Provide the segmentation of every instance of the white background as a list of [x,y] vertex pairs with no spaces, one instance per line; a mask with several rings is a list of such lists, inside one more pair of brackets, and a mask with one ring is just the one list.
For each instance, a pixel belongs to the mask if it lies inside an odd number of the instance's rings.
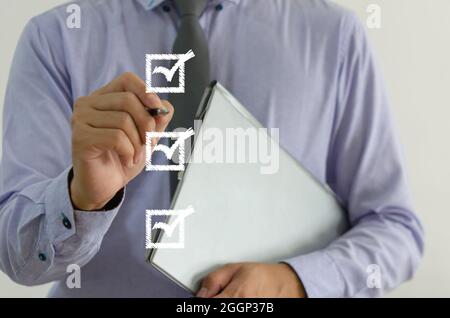
[[[340,3],[356,11],[363,22],[367,20],[366,8],[372,3],[380,5],[382,12],[382,22],[381,29],[370,29],[368,33],[385,76],[397,125],[407,162],[416,208],[426,228],[426,255],[414,280],[405,284],[389,295],[391,296],[410,297],[450,297],[450,233],[449,229],[450,221],[449,207],[450,189],[448,182],[450,178],[450,99],[448,95],[450,88],[450,0],[336,0]],[[0,100],[2,105],[10,64],[19,35],[29,18],[66,1],[60,0],[16,0],[2,3],[0,14]],[[4,274],[0,272],[0,297],[44,297],[50,286],[24,287],[12,283]]]

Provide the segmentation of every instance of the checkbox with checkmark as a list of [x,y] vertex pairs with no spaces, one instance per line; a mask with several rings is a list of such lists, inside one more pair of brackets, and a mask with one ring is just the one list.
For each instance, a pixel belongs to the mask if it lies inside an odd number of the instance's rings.
[[[187,217],[195,212],[193,208],[191,205],[188,208],[175,210],[146,210],[146,249],[163,248],[184,248],[185,240],[184,224]],[[166,236],[166,237],[171,240],[162,242],[157,242],[158,236],[153,232],[163,230]],[[155,217],[161,217],[166,218],[164,222],[154,220]]]
[[[184,54],[146,54],[146,89],[147,93],[185,93],[185,63],[189,60],[195,57],[194,51],[190,50]],[[158,73],[163,75],[168,83],[172,82],[177,72],[178,74],[178,86],[172,87],[168,86],[164,87],[153,86],[153,76]],[[169,69],[163,66],[156,66],[156,61],[176,61]]]
[[[182,132],[146,132],[146,171],[185,171],[185,144],[195,133],[192,128]],[[152,156],[157,150],[163,153],[169,161],[172,161],[172,164],[164,165],[154,164]],[[156,138],[160,140],[163,138],[168,138],[176,140],[172,145],[168,146],[161,143],[155,145],[153,142]],[[174,154],[178,154],[177,163],[174,162]]]

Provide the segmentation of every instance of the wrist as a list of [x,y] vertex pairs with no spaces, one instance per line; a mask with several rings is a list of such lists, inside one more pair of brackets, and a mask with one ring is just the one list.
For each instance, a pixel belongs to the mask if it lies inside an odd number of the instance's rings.
[[106,205],[109,200],[107,200],[103,202],[97,202],[97,203],[86,200],[86,195],[84,195],[77,185],[72,181],[70,184],[70,196],[73,207],[77,210],[89,211],[93,211],[100,210]]
[[88,211],[97,211],[102,209],[112,198],[110,198],[104,201],[97,202],[89,201],[87,198],[89,197],[83,192],[82,188],[74,177],[73,172],[73,168],[69,173],[69,179],[68,177],[69,187],[69,195],[73,208],[77,210]]
[[292,282],[291,286],[291,290],[293,291],[295,297],[303,298],[307,298],[307,296],[306,291],[300,278],[297,273],[289,264],[282,262],[277,265],[280,265],[283,269],[287,276],[287,281]]

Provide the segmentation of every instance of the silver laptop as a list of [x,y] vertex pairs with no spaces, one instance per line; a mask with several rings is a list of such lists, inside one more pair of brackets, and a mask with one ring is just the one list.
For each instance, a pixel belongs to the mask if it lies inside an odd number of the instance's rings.
[[[227,263],[240,262],[276,262],[323,248],[347,230],[347,216],[334,195],[326,186],[321,184],[278,144],[267,130],[265,134],[261,124],[219,83],[215,83],[208,90],[196,116],[203,121],[200,129],[196,128],[193,150],[172,202],[170,217],[165,221],[169,227],[147,221],[147,230],[158,231],[152,238],[154,245],[148,257],[150,263],[178,284],[193,293],[197,291],[202,278],[210,272]],[[219,159],[221,154],[214,153],[212,145],[205,144],[205,139],[210,142],[215,134],[227,137],[227,129],[233,131],[245,131],[258,130],[258,143],[276,148],[266,152],[264,160],[250,160],[250,153],[244,161],[238,159],[236,154],[234,164],[224,153],[222,163]],[[231,150],[226,148],[224,143],[224,152]],[[249,141],[245,149],[251,146]]]

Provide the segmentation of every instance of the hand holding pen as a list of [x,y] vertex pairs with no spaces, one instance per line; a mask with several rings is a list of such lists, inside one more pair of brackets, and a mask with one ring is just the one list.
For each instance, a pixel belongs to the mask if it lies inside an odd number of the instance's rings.
[[72,147],[73,177],[70,184],[70,192],[73,205],[82,210],[95,210],[101,208],[114,197],[124,186],[141,172],[145,165],[145,154],[146,132],[150,131],[163,132],[172,118],[174,110],[172,106],[168,101],[162,100],[154,93],[146,93],[145,81],[131,73],[125,73],[103,87],[88,96],[79,98],[75,103],[72,120]]

